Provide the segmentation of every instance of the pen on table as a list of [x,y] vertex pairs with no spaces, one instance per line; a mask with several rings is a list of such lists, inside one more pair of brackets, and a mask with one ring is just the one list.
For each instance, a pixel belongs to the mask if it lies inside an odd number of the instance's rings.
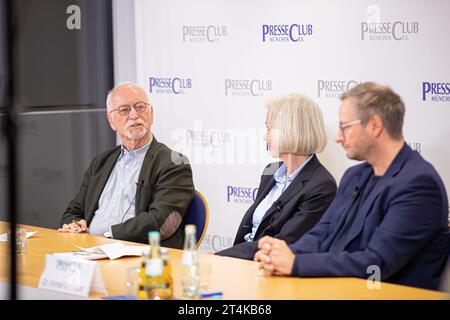
[[198,295],[202,298],[204,298],[218,296],[222,296],[223,294],[223,292],[212,292],[210,293],[202,293]]

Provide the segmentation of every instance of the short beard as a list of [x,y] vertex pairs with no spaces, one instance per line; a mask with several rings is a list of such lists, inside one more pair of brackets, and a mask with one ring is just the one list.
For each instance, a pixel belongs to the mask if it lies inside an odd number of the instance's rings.
[[353,154],[348,154],[347,152],[347,157],[352,160],[361,161],[366,161],[369,157],[372,152],[373,152],[374,148],[372,141],[369,140],[371,139],[365,139],[359,143],[356,147],[355,153]]
[[148,133],[148,129],[144,127],[140,134],[136,133],[133,134],[133,133],[127,131],[126,138],[130,140],[139,140],[145,137]]

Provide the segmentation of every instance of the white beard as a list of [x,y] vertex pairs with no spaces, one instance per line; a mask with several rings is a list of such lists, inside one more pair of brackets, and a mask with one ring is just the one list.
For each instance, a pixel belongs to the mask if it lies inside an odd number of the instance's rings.
[[130,140],[137,140],[141,139],[148,134],[148,130],[146,127],[142,126],[140,127],[136,127],[128,128],[126,131],[126,137]]

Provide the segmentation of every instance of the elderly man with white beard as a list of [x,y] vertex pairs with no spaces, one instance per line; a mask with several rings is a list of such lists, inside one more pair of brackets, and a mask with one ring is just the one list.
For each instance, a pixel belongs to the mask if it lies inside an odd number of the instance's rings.
[[153,107],[149,101],[149,94],[145,89],[132,83],[119,84],[109,93],[106,101],[107,107],[107,117],[112,129],[117,132],[121,140],[121,144],[96,156],[85,173],[79,192],[69,204],[62,217],[60,232],[87,233],[123,240],[148,243],[147,235],[149,231],[159,231],[161,235],[161,245],[166,247],[181,248],[184,240],[183,221],[187,209],[195,194],[191,168],[186,157],[170,149],[165,145],[157,141],[150,128],[153,123]]

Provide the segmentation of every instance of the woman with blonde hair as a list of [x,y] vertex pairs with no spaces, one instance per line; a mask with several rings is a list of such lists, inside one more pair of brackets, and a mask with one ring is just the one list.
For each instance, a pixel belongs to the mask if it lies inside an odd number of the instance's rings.
[[257,250],[257,240],[267,235],[281,239],[291,243],[297,240],[317,223],[336,195],[336,183],[334,178],[319,161],[315,155],[326,147],[326,137],[323,118],[320,108],[315,102],[308,98],[299,94],[292,94],[274,99],[266,103],[267,111],[266,121],[267,131],[265,138],[272,156],[282,160],[270,164],[264,169],[255,201],[245,214],[237,232],[233,246],[215,254],[252,260]]

